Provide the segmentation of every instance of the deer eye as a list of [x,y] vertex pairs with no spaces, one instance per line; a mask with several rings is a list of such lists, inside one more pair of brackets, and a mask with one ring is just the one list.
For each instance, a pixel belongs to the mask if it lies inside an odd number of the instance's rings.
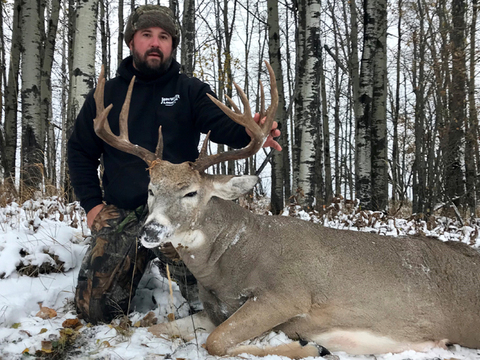
[[154,196],[154,194],[152,190],[150,189],[149,188],[148,193],[150,196]]
[[184,195],[184,197],[193,197],[197,195],[197,191],[192,191],[194,192],[190,192]]

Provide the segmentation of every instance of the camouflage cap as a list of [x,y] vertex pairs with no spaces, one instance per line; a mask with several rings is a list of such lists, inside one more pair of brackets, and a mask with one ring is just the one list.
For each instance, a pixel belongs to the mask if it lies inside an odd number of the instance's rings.
[[152,27],[159,27],[163,29],[172,36],[172,46],[174,50],[177,47],[180,39],[180,29],[171,9],[167,7],[158,5],[144,5],[136,8],[134,12],[130,16],[126,25],[124,37],[128,47],[136,31]]

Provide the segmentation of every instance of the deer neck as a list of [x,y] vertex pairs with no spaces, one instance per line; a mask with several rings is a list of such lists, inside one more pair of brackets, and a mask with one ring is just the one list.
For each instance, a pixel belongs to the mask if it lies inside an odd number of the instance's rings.
[[224,257],[234,255],[244,243],[248,241],[248,234],[253,224],[256,220],[254,215],[233,202],[214,197],[209,202],[206,210],[202,216],[191,229],[196,235],[203,238],[200,245],[192,247],[182,247],[177,249],[178,252],[185,264],[197,279],[208,276],[215,271]]

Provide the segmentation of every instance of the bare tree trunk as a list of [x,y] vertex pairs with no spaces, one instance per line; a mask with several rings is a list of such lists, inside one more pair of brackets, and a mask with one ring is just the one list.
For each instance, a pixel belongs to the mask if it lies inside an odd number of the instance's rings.
[[73,42],[73,56],[72,71],[70,79],[69,116],[69,123],[73,123],[88,93],[94,87],[95,81],[95,54],[96,34],[98,7],[98,0],[78,1],[75,18],[75,30]]
[[21,37],[22,32],[19,20],[23,17],[22,10],[22,0],[15,0],[14,7],[12,33],[12,42],[10,52],[10,56],[8,76],[8,83],[5,89],[5,150],[6,162],[4,170],[4,175],[5,179],[13,182],[15,174],[17,132],[18,118],[17,120],[18,102],[18,94],[19,88],[18,83],[18,79],[20,63]]
[[46,164],[46,175],[52,187],[56,187],[56,170],[57,166],[56,143],[52,113],[52,93],[51,78],[54,55],[57,32],[60,10],[60,0],[53,0],[51,3],[51,10],[45,42],[43,49],[43,53],[41,56],[42,61],[41,80],[41,121],[45,121],[45,126],[47,130],[47,136],[48,140],[46,146],[47,161]]
[[[4,24],[3,18],[4,6],[3,1],[0,5],[0,48],[0,89],[3,89],[6,84],[5,78],[6,72],[5,40],[3,28]],[[5,139],[3,130],[0,126],[0,150],[1,164],[4,171],[8,168],[8,165],[5,148]],[[0,118],[3,118],[3,113],[4,109],[3,104],[3,96],[0,95]]]
[[268,16],[269,44],[269,55],[270,63],[276,75],[279,97],[279,101],[277,113],[277,121],[282,132],[279,142],[283,148],[283,152],[274,152],[272,159],[272,178],[271,201],[271,209],[272,213],[277,214],[282,210],[285,203],[285,196],[288,196],[289,188],[289,176],[288,172],[289,166],[289,154],[288,135],[286,123],[287,116],[285,104],[283,80],[283,73],[281,64],[280,41],[280,35],[278,11],[278,1],[267,0]]
[[373,77],[373,91],[372,114],[371,152],[372,160],[372,210],[385,210],[388,205],[388,157],[387,134],[387,108],[386,104],[387,94],[387,46],[386,42],[387,34],[387,0],[376,0],[375,12],[376,26],[376,35]]
[[119,26],[117,43],[117,67],[121,62],[123,58],[124,33],[124,0],[118,0],[118,22]]
[[476,32],[478,5],[478,0],[472,0],[472,15],[470,29],[471,29],[470,36],[469,70],[468,89],[468,94],[469,116],[466,125],[466,148],[465,152],[466,180],[467,204],[470,217],[475,217],[475,212],[477,204],[478,178],[476,175],[478,171],[478,134],[478,116],[475,101],[475,74],[476,36]]
[[413,66],[413,87],[416,89],[415,94],[415,159],[412,170],[413,174],[413,198],[412,211],[418,214],[422,214],[426,213],[426,202],[427,200],[425,191],[426,185],[425,150],[425,102],[424,97],[425,93],[425,81],[424,77],[425,67],[425,43],[424,20],[424,11],[422,2],[418,1],[417,6],[419,13],[419,32],[415,32],[413,41],[415,58]]
[[305,0],[296,2],[297,8],[297,15],[296,48],[296,53],[295,92],[294,97],[295,115],[293,123],[293,127],[294,131],[292,135],[293,142],[292,145],[292,160],[293,176],[292,190],[298,202],[302,204],[306,201],[302,200],[304,190],[302,186],[300,178],[301,156],[303,139],[302,138],[302,128],[305,122],[305,108],[303,102],[304,90],[306,74],[306,63],[307,57],[302,55],[306,53],[305,47],[306,43],[306,5]]
[[[355,173],[355,183],[356,198],[363,201],[359,195],[357,190],[360,185],[359,181],[357,177],[358,171],[357,167],[358,161],[370,156],[369,152],[359,157],[357,142],[357,131],[361,130],[363,134],[366,130],[363,128],[357,130],[358,127],[356,123],[359,118],[363,115],[362,111],[363,111],[360,94],[360,82],[358,48],[358,24],[357,7],[355,1],[350,1],[350,26],[351,30],[350,35],[346,37],[350,46],[349,61],[348,60],[350,74],[353,103],[353,114],[355,121],[355,172],[353,170],[352,158],[350,155],[344,162],[345,166],[349,161],[349,165],[348,167],[350,175],[348,176],[350,181],[348,182],[351,193],[353,190],[353,173]],[[350,153],[347,148],[345,150],[345,156]],[[348,147],[348,141],[346,141],[345,146]],[[361,206],[365,205],[361,202]]]
[[460,206],[463,196],[465,195],[464,172],[462,165],[463,152],[462,143],[464,140],[464,127],[466,120],[466,87],[465,42],[465,0],[452,0],[452,19],[453,27],[450,35],[452,43],[452,83],[451,94],[452,98],[451,107],[451,113],[452,115],[449,128],[448,143],[446,178],[446,191],[447,199],[454,202],[455,206]]
[[[229,10],[228,5],[230,0],[223,0],[223,27],[225,35],[225,49],[224,72],[226,90],[226,94],[231,98],[233,97],[233,91],[232,68],[232,58],[231,45],[234,25],[235,21],[237,5],[237,0],[233,0],[232,18],[229,22]],[[235,162],[229,159],[227,166],[227,173],[231,175],[235,175]]]
[[[67,31],[66,44],[67,48],[66,55],[66,62],[68,71],[63,74],[68,74],[68,95],[65,96],[67,100],[66,109],[64,131],[66,139],[68,139],[74,124],[76,118],[76,114],[73,110],[74,103],[71,101],[72,87],[72,78],[74,66],[74,42],[76,29],[77,15],[76,11],[75,0],[65,0],[65,6],[67,9],[64,16],[67,20]],[[70,181],[68,167],[64,166],[63,182],[64,192],[67,201],[71,202],[76,200],[73,188]],[[68,2],[68,8],[66,7]]]
[[43,15],[41,18],[41,5],[39,0],[23,0],[22,5],[23,16],[21,21],[23,33],[22,40],[23,45],[22,68],[22,158],[22,194],[29,197],[32,195],[27,192],[42,189],[44,158],[45,132],[45,123],[41,116],[41,50],[43,22]]
[[399,145],[398,143],[399,139],[398,126],[400,114],[400,87],[401,65],[402,35],[402,11],[403,0],[398,0],[398,4],[399,14],[398,18],[397,31],[398,36],[397,41],[396,68],[395,100],[394,110],[392,119],[393,125],[392,154],[392,192],[393,206],[396,207],[396,202],[401,195],[402,191],[398,191],[399,179],[400,178],[399,171]]
[[320,29],[320,3],[316,1],[306,1],[299,1],[299,32],[304,36],[298,36],[304,41],[299,46],[300,51],[299,56],[300,60],[298,76],[299,90],[297,94],[297,109],[301,109],[296,118],[296,128],[298,132],[296,140],[299,145],[299,163],[298,186],[301,190],[298,196],[298,201],[304,208],[311,209],[317,201],[324,202],[323,160],[323,124],[321,116],[321,83],[319,68],[323,66],[321,62],[319,33]]
[[183,29],[182,34],[181,60],[182,68],[182,72],[189,76],[193,76],[194,66],[195,44],[195,0],[185,0],[184,3],[183,19],[182,24]]
[[[328,110],[327,103],[326,86],[324,66],[323,49],[320,42],[320,37],[318,40],[318,48],[320,60],[318,69],[320,77],[321,101],[322,110],[323,140],[323,151],[322,151],[324,158],[324,170],[325,176],[318,180],[324,180],[324,189],[322,190],[324,193],[324,204],[330,204],[333,198],[332,181],[330,146],[330,134]],[[318,185],[317,191],[322,188],[321,184]],[[320,194],[319,192],[316,199],[320,199]]]
[[61,36],[62,40],[61,55],[61,62],[60,67],[62,76],[61,79],[61,132],[61,150],[60,177],[59,182],[64,188],[68,199],[70,185],[66,178],[67,174],[67,168],[66,164],[67,152],[66,148],[67,140],[67,130],[68,132],[67,121],[68,110],[67,108],[68,86],[68,54],[69,32],[67,24],[68,24],[68,6],[63,6],[63,23],[61,27]]
[[372,205],[371,199],[372,193],[371,135],[372,121],[373,82],[374,66],[374,60],[376,41],[375,20],[376,0],[365,0],[364,5],[364,10],[365,14],[363,50],[361,65],[361,71],[359,81],[359,91],[355,96],[359,98],[359,106],[356,113],[356,132],[355,136],[356,150],[356,196],[360,201],[362,208],[371,209]]
[[105,69],[106,79],[108,79],[110,74],[110,58],[108,48],[108,40],[110,36],[107,29],[108,19],[108,2],[104,0],[100,0],[98,5],[100,9],[100,14],[99,18],[100,26],[100,31],[101,47],[102,51],[101,53],[102,63]]
[[[216,28],[217,34],[216,38],[217,50],[217,64],[218,82],[217,95],[220,100],[223,101],[224,97],[225,80],[223,63],[222,59],[223,47],[223,35],[222,26],[220,20],[221,13],[220,10],[220,0],[215,0],[215,8]],[[217,173],[220,174],[226,174],[227,172],[226,166],[224,162],[220,163],[222,164],[218,164]],[[225,145],[221,144],[217,144],[217,149],[218,153],[225,152]]]

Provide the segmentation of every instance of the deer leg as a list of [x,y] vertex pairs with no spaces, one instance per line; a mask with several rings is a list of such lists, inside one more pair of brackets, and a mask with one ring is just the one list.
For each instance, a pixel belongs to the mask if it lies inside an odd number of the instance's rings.
[[281,306],[277,306],[278,302],[258,299],[248,299],[233,315],[217,327],[210,335],[207,340],[206,347],[210,354],[219,356],[228,355],[233,356],[243,353],[249,353],[257,356],[274,355],[286,356],[292,358],[301,358],[309,356],[320,356],[322,351],[316,344],[312,343],[295,342],[275,347],[270,347],[262,349],[256,346],[236,346],[242,342],[257,337],[296,316],[302,313],[298,307],[285,307],[283,302]]
[[210,320],[206,313],[202,311],[193,315],[170,322],[163,323],[152,326],[147,330],[155,336],[160,337],[161,335],[165,335],[171,337],[175,336],[180,337],[186,341],[189,341],[195,338],[195,332],[200,331],[210,333],[215,329],[215,325]]

